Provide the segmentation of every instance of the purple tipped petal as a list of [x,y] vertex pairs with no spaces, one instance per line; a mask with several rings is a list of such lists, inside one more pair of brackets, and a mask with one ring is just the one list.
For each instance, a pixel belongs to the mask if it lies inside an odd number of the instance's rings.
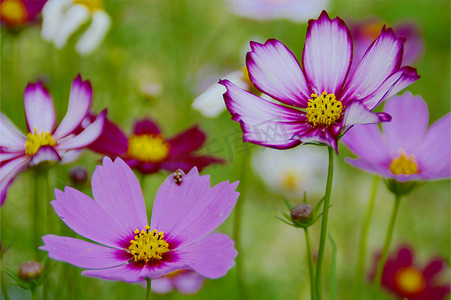
[[[385,29],[385,26],[381,32],[380,36],[376,39],[367,51],[358,66],[345,88],[342,98],[352,100],[364,98],[372,93],[393,73],[400,67],[403,53],[403,49],[404,39],[400,39],[395,36],[392,29]],[[346,101],[342,104],[346,105]]]
[[50,95],[47,90],[43,87],[42,83],[38,81],[34,84],[30,84],[25,88],[24,95],[24,104],[27,123],[29,131],[33,132],[35,127],[39,131],[52,132],[55,124],[56,118],[53,101]]
[[340,18],[336,18],[331,22],[327,12],[323,11],[318,20],[310,20],[303,54],[303,64],[305,73],[313,92],[320,94],[325,91],[338,95],[344,83],[351,64],[352,56],[352,41],[350,33],[344,22]]
[[37,165],[41,163],[46,161],[53,162],[58,162],[62,159],[61,158],[57,152],[52,147],[48,146],[43,146],[45,147],[40,147],[38,151],[32,158],[30,165],[32,166]]
[[359,101],[353,101],[345,110],[343,120],[343,127],[346,127],[357,124],[372,124],[382,122],[387,122],[391,120],[391,116],[386,113],[376,113],[369,110]]
[[92,89],[91,85],[89,81],[83,81],[79,74],[72,83],[70,94],[69,103],[67,112],[65,116],[58,127],[53,135],[55,139],[60,139],[74,132],[74,131],[81,123],[86,116],[89,111],[91,105],[92,93]]
[[47,251],[50,258],[60,261],[63,261],[74,265],[81,268],[95,269],[99,269],[115,267],[126,263],[128,258],[120,254],[125,251],[107,247],[74,238],[51,235],[46,235],[42,237],[45,244],[38,249]]
[[[127,136],[123,133],[119,127],[118,127],[108,119],[105,119],[104,127],[102,132],[98,139],[88,146],[93,151],[103,154],[115,157],[123,155],[127,153],[128,145],[128,140]],[[89,117],[93,120],[94,117]]]
[[113,163],[109,157],[104,157],[102,166],[97,166],[92,178],[92,190],[95,201],[102,206],[105,211],[125,230],[132,233],[137,229],[142,230],[148,223],[145,204],[141,188],[136,177],[128,165],[121,158],[116,158]]
[[313,128],[306,132],[301,135],[300,135],[293,137],[299,139],[302,143],[315,142],[322,143],[327,145],[331,147],[338,153],[337,142],[337,137],[330,132],[327,128],[317,127],[318,128]]
[[205,277],[213,279],[224,276],[230,268],[234,266],[234,260],[238,253],[237,252],[234,247],[234,243],[226,234],[212,234],[199,241],[188,246],[184,247],[179,250],[180,259],[187,263],[194,271]]
[[81,133],[74,137],[68,137],[61,141],[57,146],[57,150],[67,150],[78,149],[89,146],[92,143],[100,136],[103,130],[104,123],[105,121],[106,111],[102,111],[97,117],[96,120],[85,129]]
[[29,161],[29,157],[23,156],[5,163],[0,166],[0,206],[3,205],[6,197],[8,188],[14,179],[16,175],[24,169],[26,165]]
[[224,99],[227,107],[231,114],[233,120],[240,122],[244,133],[243,140],[270,147],[282,149],[291,148],[300,144],[300,141],[292,139],[294,135],[301,134],[310,129],[304,112],[298,110],[273,103],[250,93],[239,88],[228,80],[224,80],[219,82],[226,87],[227,91],[224,95]]
[[171,144],[169,156],[174,159],[185,157],[190,155],[190,153],[199,148],[200,148],[205,141],[206,137],[205,133],[200,130],[197,126],[189,129],[183,132],[175,137],[168,140],[169,143]]
[[95,242],[112,247],[121,248],[125,246],[121,244],[124,240],[128,240],[133,237],[133,232],[129,231],[125,228],[119,225],[114,215],[111,214],[98,203],[94,201],[89,197],[82,193],[70,187],[66,187],[64,192],[55,189],[55,194],[56,200],[50,202],[56,213],[63,221],[66,225],[79,234]]
[[263,45],[255,42],[251,42],[252,51],[248,53],[246,58],[247,68],[249,72],[249,76],[254,85],[263,92],[280,101],[286,104],[301,107],[306,107],[311,94],[301,68],[298,62],[290,50],[280,42],[274,39],[270,39]]
[[19,151],[24,150],[25,146],[26,137],[15,127],[13,123],[11,123],[9,119],[0,112],[0,147],[4,147],[8,149],[8,151]]
[[147,118],[142,120],[135,123],[133,132],[135,135],[148,134],[159,134],[160,130],[157,124],[150,119]]

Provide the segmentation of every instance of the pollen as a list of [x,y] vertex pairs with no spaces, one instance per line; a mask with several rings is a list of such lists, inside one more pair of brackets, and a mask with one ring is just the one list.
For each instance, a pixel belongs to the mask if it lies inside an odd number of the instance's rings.
[[146,162],[157,163],[162,161],[168,156],[170,148],[170,144],[160,135],[150,134],[143,134],[139,135],[133,135],[129,138],[128,145],[128,155],[138,160]]
[[395,175],[410,175],[419,173],[416,158],[413,154],[409,155],[407,154],[402,150],[400,150],[400,156],[392,160],[391,164],[390,165],[390,171]]
[[408,267],[400,270],[395,274],[395,281],[396,285],[404,294],[409,295],[413,295],[421,293],[424,289],[426,285],[425,279],[421,272],[416,269],[412,267]]
[[101,0],[74,0],[74,4],[79,4],[84,6],[90,10],[92,12],[94,12],[98,10],[102,10],[104,6],[103,5],[103,1]]
[[35,127],[33,133],[29,132],[27,135],[27,139],[25,143],[25,154],[31,156],[35,155],[39,150],[41,146],[52,146],[52,147],[56,145],[56,142],[51,134],[48,132],[40,131],[38,134],[36,129]]
[[333,124],[341,118],[343,110],[343,106],[341,102],[337,100],[334,94],[328,94],[325,90],[321,95],[311,94],[311,99],[308,100],[307,114],[308,122],[314,126],[312,127],[323,126],[328,126]]
[[159,232],[155,229],[149,232],[151,226],[145,226],[145,229],[140,231],[137,229],[134,231],[135,235],[134,240],[130,240],[130,246],[125,250],[133,256],[133,261],[138,262],[144,262],[146,263],[152,260],[161,260],[163,254],[169,251],[169,244],[165,241],[163,232]]
[[20,25],[25,23],[27,19],[28,14],[26,8],[24,4],[21,0],[3,0],[0,4],[1,19],[6,23],[13,26],[16,25]]

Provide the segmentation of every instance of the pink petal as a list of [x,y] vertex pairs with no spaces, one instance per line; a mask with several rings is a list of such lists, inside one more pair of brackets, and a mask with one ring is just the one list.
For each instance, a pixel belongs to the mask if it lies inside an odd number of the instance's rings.
[[73,81],[72,83],[67,113],[63,119],[53,135],[55,139],[60,139],[74,132],[76,128],[80,126],[81,123],[89,111],[91,105],[92,93],[92,89],[91,85],[89,81],[82,81],[80,73]]
[[104,157],[102,166],[97,166],[92,178],[92,191],[95,201],[122,227],[127,231],[132,233],[137,229],[142,230],[148,223],[145,204],[140,186],[136,177],[128,165],[121,158],[116,158],[113,163],[109,157]]
[[30,164],[32,166],[34,166],[46,161],[51,162],[59,162],[61,159],[59,155],[52,146],[44,146],[39,148],[38,152],[32,157]]
[[205,280],[206,279],[197,273],[189,270],[182,270],[181,273],[173,278],[173,282],[176,288],[180,293],[185,294],[194,294],[198,292],[202,287]]
[[206,136],[204,132],[200,130],[197,126],[195,126],[181,133],[175,137],[168,140],[171,145],[170,152],[170,157],[175,159],[185,157],[190,155],[194,151],[201,147],[206,140]]
[[99,204],[86,195],[70,187],[66,187],[64,192],[55,189],[55,194],[56,200],[50,202],[56,213],[66,225],[79,234],[95,242],[108,246],[122,249],[124,241],[128,241],[133,238],[133,233],[120,225],[113,215]]
[[58,143],[56,147],[58,151],[65,150],[69,150],[78,149],[89,146],[92,143],[100,136],[103,130],[106,114],[106,110],[100,113],[97,117],[96,120],[75,137],[68,137]]
[[380,36],[375,40],[365,54],[345,88],[345,90],[341,98],[343,99],[343,104],[346,105],[346,100],[351,100],[362,99],[371,94],[393,73],[399,69],[402,60],[404,39],[398,39],[390,28],[386,30],[384,26],[381,32]]
[[172,159],[170,156],[167,160],[160,164],[160,169],[165,169],[173,172],[174,170],[181,169],[186,172],[189,172],[193,167],[197,167],[200,173],[203,169],[211,164],[224,164],[225,160],[217,158],[210,156],[201,156],[194,155],[192,156]]
[[445,269],[445,263],[442,259],[438,258],[439,259],[435,259],[429,262],[427,266],[424,268],[423,273],[424,278],[428,281],[431,280],[437,275],[444,269]]
[[16,175],[25,169],[26,164],[29,162],[30,158],[27,156],[22,156],[5,163],[0,166],[0,206],[3,205],[6,197],[8,188],[14,179]]
[[391,120],[391,116],[386,113],[376,113],[369,110],[359,101],[354,101],[347,107],[345,109],[343,120],[343,127],[346,127],[357,124],[372,124],[382,122],[387,122]]
[[159,134],[160,130],[157,124],[150,119],[146,118],[135,123],[134,127],[134,131],[133,129],[135,135],[148,134]]
[[[395,178],[397,177],[390,172],[388,167],[383,165],[377,164],[376,162],[363,159],[359,158],[355,159],[346,158],[345,161],[351,165],[357,168],[373,174],[379,175],[385,178]],[[401,180],[404,181],[408,181],[406,180]]]
[[50,95],[47,90],[43,87],[42,83],[38,81],[34,84],[28,84],[24,92],[24,105],[28,128],[30,132],[33,132],[35,128],[39,131],[52,132],[55,124],[56,118],[53,101]]
[[232,116],[232,119],[240,123],[244,133],[243,140],[270,147],[282,149],[291,148],[301,143],[292,137],[304,132],[310,128],[307,123],[307,119],[304,112],[291,108],[276,104],[259,97],[239,88],[228,80],[224,80],[219,82],[227,88],[227,92],[223,95],[226,105]]
[[0,112],[0,147],[5,147],[9,151],[23,151],[25,148],[26,137],[15,127],[13,123],[11,123],[9,119]]
[[326,11],[323,11],[318,20],[310,20],[305,43],[303,55],[303,64],[305,73],[311,87],[311,90],[317,94],[321,94],[325,91],[338,95],[344,83],[352,61],[352,41],[350,33],[344,22],[339,17],[331,21]]
[[246,60],[249,76],[254,85],[263,92],[280,101],[286,104],[301,107],[306,107],[311,94],[301,68],[298,62],[290,50],[282,43],[274,39],[270,39],[263,45],[255,42],[251,42],[252,51],[247,54]]
[[227,271],[235,265],[234,260],[238,253],[237,252],[234,247],[234,242],[226,234],[211,234],[199,241],[188,246],[181,248],[178,252],[180,256],[180,259],[187,263],[194,271],[207,278],[215,279],[226,275]]
[[24,156],[25,155],[24,151],[20,152],[15,152],[11,153],[7,152],[1,152],[3,150],[0,150],[0,163],[2,165],[7,161],[12,159],[17,158],[20,156]]
[[96,269],[101,269],[115,267],[126,263],[128,258],[121,255],[124,250],[120,250],[99,245],[78,239],[53,235],[46,235],[42,237],[45,244],[38,249],[46,251],[52,259],[69,263],[81,268]]
[[151,281],[151,286],[152,292],[159,294],[166,294],[172,291],[174,288],[172,284],[171,279],[168,277],[161,277],[163,278],[158,278]]
[[[101,134],[96,141],[89,145],[89,148],[93,151],[103,154],[116,157],[123,155],[127,153],[128,145],[128,139],[126,135],[121,131],[121,129],[108,119],[106,117],[103,130]],[[94,120],[94,115],[89,118]]]

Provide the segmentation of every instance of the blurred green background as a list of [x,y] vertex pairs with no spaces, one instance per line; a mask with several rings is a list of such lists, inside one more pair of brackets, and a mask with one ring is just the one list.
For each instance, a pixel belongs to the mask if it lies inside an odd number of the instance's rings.
[[[203,173],[211,175],[213,185],[224,180],[238,181],[246,152],[227,151],[227,136],[236,136],[240,125],[232,120],[227,112],[215,119],[206,119],[190,108],[192,101],[209,83],[213,83],[223,75],[244,66],[243,46],[254,38],[275,38],[285,43],[299,59],[303,48],[307,25],[281,20],[262,22],[240,18],[229,13],[227,1],[155,1],[109,0],[104,4],[113,21],[110,31],[98,50],[88,57],[80,57],[74,50],[75,37],[66,48],[59,51],[41,38],[39,25],[14,35],[1,28],[1,111],[24,131],[23,92],[27,82],[43,79],[54,99],[59,120],[65,115],[71,82],[78,72],[91,81],[94,90],[93,109],[96,113],[108,107],[108,116],[129,133],[135,119],[147,116],[154,118],[169,137],[197,123],[206,131],[210,142],[214,139],[218,141],[213,148],[217,155],[226,159],[228,164],[208,167]],[[246,197],[238,200],[244,201],[243,238],[243,258],[246,285],[250,299],[307,299],[309,285],[303,232],[287,226],[275,218],[275,208],[285,209],[281,195],[271,193],[248,166],[244,173],[247,178]],[[450,111],[450,1],[349,1],[332,1],[329,14],[346,20],[363,20],[369,17],[379,17],[389,25],[404,20],[413,20],[418,23],[424,37],[426,48],[423,59],[416,66],[422,78],[407,89],[422,96],[428,102],[431,123]],[[334,235],[338,249],[337,282],[337,299],[348,299],[353,286],[359,235],[372,177],[345,164],[344,158],[352,154],[341,144],[335,175],[329,230]],[[420,263],[425,263],[432,255],[442,255],[449,260],[450,246],[450,181],[425,183],[403,200],[392,244],[392,249],[403,243],[414,245]],[[30,183],[32,172],[20,174],[12,185],[5,204],[1,210],[1,239],[3,246],[11,246],[2,261],[2,269],[17,270],[20,263],[32,258]],[[68,271],[78,275],[81,270],[71,266],[62,267],[63,263],[52,262],[51,287],[59,289],[59,299],[119,299],[144,298],[145,291],[141,286],[80,277],[72,282],[65,281]],[[375,252],[382,247],[393,198],[382,183],[379,187],[370,235],[367,268],[371,267]],[[235,267],[224,278],[206,281],[204,288],[196,296],[186,296],[176,293],[155,298],[233,299],[238,297]],[[148,208],[166,174],[146,177],[144,194]],[[56,166],[51,172],[52,187],[61,188],[71,184],[68,175],[69,166]],[[90,175],[102,157],[87,150],[76,164],[85,166]],[[140,84],[157,81],[162,85],[162,93],[157,97],[149,97],[141,91]],[[11,299],[32,299],[28,293],[14,286],[9,286]],[[311,230],[313,249],[317,251],[320,226],[318,222]],[[221,232],[232,234],[233,214],[220,228]],[[331,249],[327,247],[324,274],[328,273]],[[60,233],[65,225],[59,224],[53,233]],[[87,194],[91,193],[88,185],[80,188]],[[262,151],[256,145],[250,151]],[[300,199],[289,199],[295,204]],[[311,198],[313,204],[319,199]]]

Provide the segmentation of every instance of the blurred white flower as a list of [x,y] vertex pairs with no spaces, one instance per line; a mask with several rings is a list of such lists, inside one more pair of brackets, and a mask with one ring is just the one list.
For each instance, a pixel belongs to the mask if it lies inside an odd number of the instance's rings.
[[305,22],[310,19],[316,17],[320,14],[322,10],[327,9],[329,5],[329,0],[229,0],[232,12],[237,15],[247,18],[259,20],[286,19],[296,22]]
[[286,150],[280,150],[269,148],[260,149],[252,156],[252,166],[255,172],[271,190],[284,196],[302,198],[304,191],[309,195],[321,195],[324,191],[324,185],[327,175],[328,160],[327,159],[327,151],[325,147],[317,147],[306,145]]
[[59,49],[65,47],[70,36],[80,29],[80,27],[89,21],[91,22],[88,28],[82,35],[76,45],[76,50],[83,55],[89,54],[97,48],[105,36],[111,25],[111,20],[109,16],[103,9],[103,4],[102,0],[48,0],[44,7],[42,12],[43,20],[41,35],[47,40],[53,43]]

